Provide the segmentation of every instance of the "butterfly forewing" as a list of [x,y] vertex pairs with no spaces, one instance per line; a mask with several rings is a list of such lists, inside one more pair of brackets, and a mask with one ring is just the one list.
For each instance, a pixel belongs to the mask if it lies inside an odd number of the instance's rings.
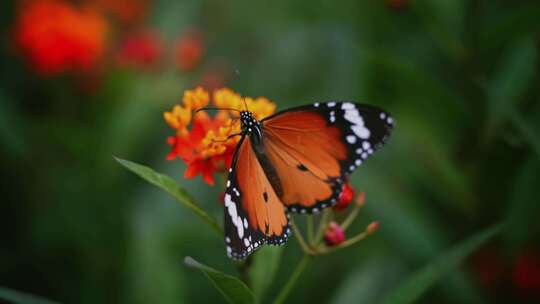
[[266,155],[274,169],[279,181],[281,201],[293,212],[306,213],[317,212],[324,208],[335,204],[340,193],[346,176],[359,166],[383,144],[389,135],[394,123],[389,114],[375,107],[348,102],[327,102],[294,108],[281,112],[263,120],[264,140]]
[[227,187],[225,195],[225,239],[228,256],[237,259],[242,259],[265,243],[276,245],[283,244],[289,235],[288,219],[285,209],[267,178],[251,146],[249,139],[243,137],[237,147],[227,182]]

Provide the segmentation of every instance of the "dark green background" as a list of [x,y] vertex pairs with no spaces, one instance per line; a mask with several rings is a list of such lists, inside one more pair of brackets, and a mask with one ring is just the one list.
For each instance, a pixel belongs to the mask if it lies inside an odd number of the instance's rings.
[[[539,253],[540,119],[538,55],[538,31],[540,27],[540,5],[537,1],[469,0],[417,0],[395,9],[382,1],[260,1],[161,1],[153,3],[146,26],[160,31],[165,38],[173,39],[188,26],[202,31],[207,51],[201,66],[186,74],[169,67],[147,72],[107,69],[96,92],[88,94],[76,89],[69,75],[39,78],[14,51],[9,41],[15,6],[7,0],[0,4],[2,41],[0,57],[0,172],[2,189],[0,219],[0,285],[67,303],[216,303],[222,299],[201,274],[184,266],[181,261],[186,254],[218,269],[236,273],[226,256],[222,241],[215,238],[209,228],[164,193],[124,170],[113,159],[113,155],[147,164],[174,177],[193,194],[212,215],[221,219],[223,209],[217,199],[222,186],[210,188],[199,179],[183,180],[183,163],[164,161],[168,148],[164,139],[173,132],[162,120],[162,112],[170,109],[186,89],[196,86],[201,74],[219,64],[230,76],[226,85],[246,96],[265,96],[277,102],[279,109],[317,101],[346,99],[378,105],[392,113],[398,123],[388,145],[352,176],[353,186],[367,193],[367,204],[353,230],[358,232],[371,220],[381,220],[381,229],[375,236],[357,246],[316,260],[303,275],[289,302],[374,303],[396,286],[402,279],[457,242],[498,221],[510,221],[503,234],[481,251],[497,258],[488,268],[502,273],[492,284],[481,283],[477,258],[469,260],[461,270],[446,278],[422,298],[422,303],[534,303],[540,296],[517,288],[513,279],[514,259],[526,250]],[[285,247],[281,266],[268,296],[275,295],[301,257],[297,244],[291,240]]]

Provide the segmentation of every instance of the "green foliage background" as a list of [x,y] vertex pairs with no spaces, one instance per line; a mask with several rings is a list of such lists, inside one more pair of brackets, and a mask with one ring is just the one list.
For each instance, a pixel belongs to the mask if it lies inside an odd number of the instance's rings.
[[[497,222],[508,222],[499,237],[484,248],[502,258],[492,267],[506,269],[501,283],[482,284],[473,258],[419,298],[421,303],[506,303],[516,300],[533,303],[539,297],[519,291],[512,281],[511,269],[515,257],[525,250],[539,250],[540,134],[538,31],[540,27],[540,5],[537,1],[471,0],[412,0],[402,9],[392,9],[383,1],[275,1],[271,2],[233,1],[159,1],[153,3],[147,26],[159,30],[164,37],[175,37],[184,28],[193,26],[204,33],[207,50],[202,66],[187,74],[168,68],[155,72],[106,71],[96,93],[88,95],[75,90],[68,75],[45,79],[36,76],[10,46],[9,31],[14,18],[14,4],[6,0],[0,4],[0,24],[4,40],[0,52],[0,159],[2,186],[0,221],[0,285],[66,303],[217,303],[223,299],[202,274],[182,264],[186,255],[233,275],[236,270],[226,257],[223,244],[205,224],[163,192],[127,172],[113,159],[113,155],[144,163],[175,178],[213,216],[221,219],[223,208],[218,202],[220,187],[209,188],[199,180],[183,180],[183,163],[164,161],[168,148],[164,139],[171,134],[161,115],[180,99],[184,90],[195,86],[203,70],[224,62],[232,74],[226,85],[247,96],[265,96],[277,102],[279,108],[326,100],[353,100],[378,105],[392,113],[398,124],[387,146],[351,177],[356,188],[367,193],[367,204],[353,229],[360,230],[371,220],[381,220],[381,228],[376,235],[357,246],[314,261],[300,279],[289,302],[376,303],[384,298],[410,275],[456,243]],[[265,299],[274,298],[300,259],[300,250],[294,241],[287,242]]]

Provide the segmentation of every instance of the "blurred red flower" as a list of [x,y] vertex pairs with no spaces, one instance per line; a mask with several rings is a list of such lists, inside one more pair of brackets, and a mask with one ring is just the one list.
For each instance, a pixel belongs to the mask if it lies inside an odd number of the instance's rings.
[[159,60],[162,54],[162,44],[160,39],[156,33],[151,31],[138,31],[127,36],[121,41],[116,58],[117,64],[124,67],[141,68],[149,68],[155,65]]
[[518,256],[515,263],[514,270],[513,279],[516,286],[520,291],[527,293],[534,294],[540,297],[540,256],[538,252],[530,250]]
[[203,39],[200,33],[193,31],[188,31],[180,37],[176,43],[176,60],[178,68],[182,71],[188,71],[192,70],[200,64],[204,51]]
[[211,90],[217,89],[223,87],[226,81],[226,77],[224,73],[219,69],[215,69],[214,67],[214,69],[207,71],[205,71],[201,77],[200,81],[199,81],[202,86]]
[[350,205],[352,201],[354,196],[354,192],[355,192],[352,186],[348,182],[343,185],[343,189],[339,196],[338,200],[334,208],[335,211],[341,211],[345,209]]
[[385,0],[387,6],[392,9],[397,10],[405,9],[408,5],[408,0]]
[[43,75],[56,74],[65,71],[87,71],[93,68],[104,52],[105,48],[108,25],[103,17],[88,7],[78,8],[67,2],[60,0],[37,0],[24,3],[19,9],[14,28],[14,37],[17,48],[26,58],[37,72]]
[[497,248],[490,246],[486,246],[477,252],[471,259],[472,265],[479,280],[485,287],[494,287],[503,280],[506,273],[507,260],[502,256]]
[[344,231],[339,224],[333,221],[329,223],[324,235],[324,240],[327,246],[336,246],[344,242],[346,238],[345,236],[345,232]]

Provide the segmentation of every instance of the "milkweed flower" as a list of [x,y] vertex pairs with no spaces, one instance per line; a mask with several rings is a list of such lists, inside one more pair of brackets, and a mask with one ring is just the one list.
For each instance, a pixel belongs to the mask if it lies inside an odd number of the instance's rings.
[[170,112],[164,112],[164,118],[167,124],[176,131],[176,135],[168,137],[167,142],[172,148],[167,157],[168,161],[179,158],[188,166],[183,176],[190,179],[198,175],[202,175],[204,181],[212,186],[215,182],[214,173],[219,172],[225,172],[230,165],[235,147],[239,140],[239,136],[229,137],[240,132],[240,125],[237,111],[221,110],[212,116],[205,112],[196,112],[196,110],[210,105],[221,108],[225,107],[240,110],[244,110],[244,99],[248,109],[258,119],[262,119],[272,114],[275,110],[275,104],[271,101],[262,97],[257,98],[243,97],[230,89],[224,88],[213,91],[211,99],[209,92],[200,87],[185,91],[181,104],[175,105]]
[[339,224],[333,221],[328,224],[324,236],[324,240],[327,246],[336,246],[344,242],[346,238],[345,236],[345,232]]
[[16,46],[18,50],[30,63],[37,72],[43,75],[49,75],[67,71],[87,71],[93,68],[105,50],[108,25],[105,19],[94,10],[89,7],[76,7],[68,2],[60,0],[38,0],[26,2],[20,7],[13,32]]

